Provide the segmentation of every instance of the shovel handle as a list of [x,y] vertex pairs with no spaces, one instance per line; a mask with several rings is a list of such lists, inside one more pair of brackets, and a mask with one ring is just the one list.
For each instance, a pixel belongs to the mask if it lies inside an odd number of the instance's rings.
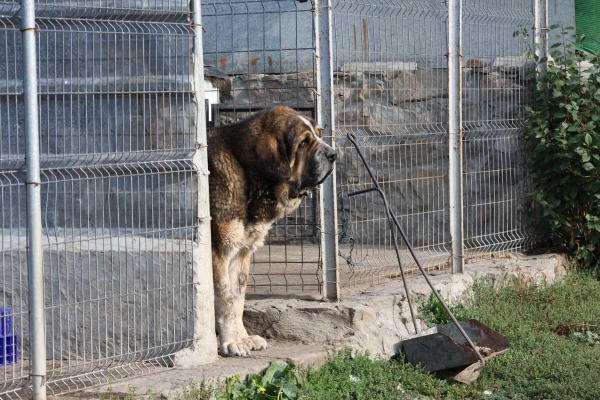
[[[352,143],[363,163],[376,189],[384,201],[388,217],[391,218],[394,224],[398,230],[411,255],[426,281],[452,321],[473,350],[474,350],[481,363],[481,369],[485,364],[485,360],[447,305],[443,298],[436,290],[428,275],[418,259],[414,250],[411,244],[397,219],[395,214],[388,203],[385,195],[377,179],[368,164],[356,140],[355,135],[351,132],[347,132],[347,139]],[[409,305],[411,309],[411,315],[413,311],[408,290],[402,267],[400,266],[401,273],[409,301]],[[396,237],[393,227],[390,227],[394,241]],[[397,243],[395,244],[397,256],[400,263],[400,258],[398,250]],[[417,325],[413,315],[413,322]]]

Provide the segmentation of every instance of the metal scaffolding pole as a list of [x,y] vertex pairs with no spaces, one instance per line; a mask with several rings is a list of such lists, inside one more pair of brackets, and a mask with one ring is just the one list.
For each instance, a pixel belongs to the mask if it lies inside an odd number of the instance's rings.
[[45,331],[43,258],[42,241],[40,154],[38,111],[36,39],[35,10],[34,0],[21,0],[21,27],[23,43],[23,88],[25,111],[26,169],[28,265],[29,314],[30,334],[30,369],[29,373],[31,380],[34,400],[46,399],[46,354]]
[[[535,53],[539,60],[542,60],[543,58],[548,56],[548,15],[547,0],[534,0],[534,33]],[[537,66],[537,73],[538,77],[544,74],[547,68],[547,61],[541,62],[538,61]]]
[[448,31],[448,99],[449,121],[448,125],[449,143],[449,194],[450,216],[450,229],[452,244],[452,257],[453,273],[462,273],[464,264],[463,208],[462,151],[462,127],[461,72],[462,63],[461,48],[462,0],[449,0]]
[[[315,2],[314,25],[315,29],[317,90],[317,121],[324,129],[323,139],[335,149],[335,130],[333,94],[333,59],[332,30],[332,7],[331,0],[318,0]],[[323,287],[324,297],[329,300],[339,300],[338,238],[337,221],[336,173],[334,165],[334,170],[330,177],[322,185],[320,200],[321,236],[321,257],[323,268]]]

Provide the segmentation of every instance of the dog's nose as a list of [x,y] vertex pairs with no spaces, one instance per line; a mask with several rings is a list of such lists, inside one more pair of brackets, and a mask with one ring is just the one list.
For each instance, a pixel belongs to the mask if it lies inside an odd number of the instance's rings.
[[337,158],[337,153],[334,149],[333,151],[328,152],[327,157],[331,163],[335,162]]

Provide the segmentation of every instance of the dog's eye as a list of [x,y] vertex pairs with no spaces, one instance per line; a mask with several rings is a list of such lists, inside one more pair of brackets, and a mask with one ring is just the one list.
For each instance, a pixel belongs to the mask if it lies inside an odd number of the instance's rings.
[[300,148],[302,148],[308,145],[309,141],[309,138],[307,138],[303,140],[299,145]]

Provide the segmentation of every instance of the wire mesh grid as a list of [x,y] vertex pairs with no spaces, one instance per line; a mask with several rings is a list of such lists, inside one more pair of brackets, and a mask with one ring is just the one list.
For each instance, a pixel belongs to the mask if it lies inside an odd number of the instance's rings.
[[[192,52],[194,33],[189,23],[190,11],[188,2],[170,0],[153,2],[99,1],[90,6],[87,2],[36,2],[39,109],[42,192],[43,253],[44,257],[48,391],[53,394],[171,366],[171,355],[190,344],[193,333],[192,241],[196,230],[197,173],[191,161],[196,141],[196,106],[194,102]],[[10,397],[27,397],[28,354],[26,230],[23,177],[24,151],[20,34],[17,23],[10,18],[0,18],[0,52],[7,55],[0,66],[0,126],[2,133],[0,190],[2,194],[2,307],[13,309],[14,328],[20,331],[19,364],[1,367],[5,378],[1,392]]]
[[192,332],[192,290],[191,251],[194,226],[193,194],[195,183],[193,168],[189,163],[172,161],[117,165],[88,168],[45,170],[42,184],[43,222],[46,231],[44,248],[47,255],[44,259],[46,303],[48,378],[49,382],[72,380],[73,376],[147,360],[161,359],[190,344]]
[[525,108],[529,101],[530,88],[534,78],[525,77],[527,71],[535,67],[522,56],[527,46],[520,38],[512,36],[514,32],[524,27],[531,28],[534,23],[533,2],[521,0],[506,0],[490,2],[467,0],[463,2],[463,111],[463,178],[465,246],[468,255],[482,255],[516,250],[527,247],[531,241],[530,230],[526,220],[526,195],[530,184],[524,164],[524,151],[521,130],[524,126]]
[[[7,392],[17,393],[25,384],[29,371],[25,362],[19,362],[28,347],[29,317],[29,310],[27,298],[27,242],[25,238],[26,223],[25,202],[25,175],[17,170],[24,165],[24,147],[22,103],[20,96],[21,91],[17,84],[22,59],[19,20],[0,16],[0,53],[7,54],[8,49],[14,50],[14,57],[4,56],[0,62],[0,201],[2,205],[0,237],[0,344],[2,348],[2,355],[0,359],[0,393]],[[1,4],[0,15],[9,9],[10,4]],[[12,360],[5,356],[11,350],[15,356]],[[7,340],[12,340],[15,345],[9,346]]]
[[[382,201],[375,192],[349,198],[347,193],[371,187],[371,181],[352,146],[345,138],[347,132],[354,133],[400,221],[426,267],[438,268],[446,265],[449,255],[449,224],[447,192],[448,163],[447,134],[447,73],[445,68],[447,47],[446,4],[441,1],[424,1],[335,0],[333,9],[335,109],[338,154],[338,217],[339,221],[341,285],[350,287],[398,277],[400,273]],[[405,269],[414,266],[405,248],[400,247]]]
[[[315,119],[316,91],[313,27],[313,5],[309,2],[300,2],[293,0],[264,0],[252,1],[230,0],[202,0],[202,23],[205,30],[203,47],[205,64],[211,83],[207,89],[209,101],[210,117],[209,124],[215,126],[232,123],[260,110],[277,105],[287,105]],[[305,198],[297,211],[283,219],[275,222],[263,246],[254,255],[248,289],[249,293],[282,292],[319,292],[321,284],[319,261],[317,195],[316,190],[311,197]]]

